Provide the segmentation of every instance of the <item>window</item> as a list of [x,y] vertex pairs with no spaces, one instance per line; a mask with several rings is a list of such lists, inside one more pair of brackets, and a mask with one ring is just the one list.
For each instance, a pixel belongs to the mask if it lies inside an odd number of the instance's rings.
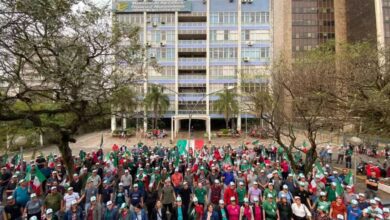
[[237,12],[215,12],[210,14],[211,21],[210,19],[212,25],[218,24],[216,25],[223,25],[236,24],[237,22]]
[[229,40],[229,32],[230,31],[226,30],[224,32],[224,40]]
[[244,39],[246,40],[250,40],[250,30],[245,30],[245,35]]
[[221,60],[225,59],[229,60],[230,59],[236,59],[237,57],[237,49],[235,48],[211,48],[210,51],[210,58],[216,60],[223,59]]

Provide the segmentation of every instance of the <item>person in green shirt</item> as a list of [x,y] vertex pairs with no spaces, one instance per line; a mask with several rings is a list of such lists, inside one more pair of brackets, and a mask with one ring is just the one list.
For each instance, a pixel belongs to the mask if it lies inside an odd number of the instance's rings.
[[207,199],[207,190],[203,187],[202,183],[198,183],[198,185],[195,190],[194,192],[195,196],[197,199],[199,204],[203,205],[203,207]]
[[330,209],[330,204],[332,203],[328,201],[326,194],[326,192],[320,192],[320,196],[316,202],[315,203],[315,209],[319,209],[319,207],[322,207],[322,210],[329,213]]
[[278,215],[276,202],[274,201],[274,197],[270,194],[268,194],[267,198],[263,203],[263,219],[266,220],[274,220],[278,219]]
[[274,202],[276,202],[277,197],[277,193],[273,186],[273,183],[269,182],[271,183],[268,183],[268,189],[267,187],[264,191],[263,198],[263,200],[266,200],[267,197],[268,199],[270,195],[272,197]]
[[238,195],[238,201],[240,206],[242,206],[244,203],[244,199],[247,193],[246,188],[243,182],[239,182],[239,186],[236,190],[236,191]]
[[336,182],[332,182],[331,185],[326,188],[326,192],[328,196],[328,201],[331,202],[335,201],[336,199],[336,184],[337,186]]

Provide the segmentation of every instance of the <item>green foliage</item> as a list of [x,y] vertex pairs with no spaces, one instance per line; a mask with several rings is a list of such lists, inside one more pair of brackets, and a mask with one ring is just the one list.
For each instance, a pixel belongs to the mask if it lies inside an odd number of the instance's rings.
[[218,112],[219,114],[223,114],[225,119],[226,127],[227,129],[228,127],[228,122],[234,115],[238,113],[239,109],[239,107],[237,99],[237,94],[234,92],[228,89],[224,89],[224,91],[217,94],[218,95],[218,99],[214,102],[214,107]]
[[158,120],[161,116],[163,114],[168,110],[169,106],[169,99],[168,95],[164,94],[164,90],[163,87],[158,87],[160,86],[153,85],[148,91],[144,99],[144,103],[147,110],[151,110],[153,112],[154,118],[154,123],[153,128],[156,129],[158,128]]

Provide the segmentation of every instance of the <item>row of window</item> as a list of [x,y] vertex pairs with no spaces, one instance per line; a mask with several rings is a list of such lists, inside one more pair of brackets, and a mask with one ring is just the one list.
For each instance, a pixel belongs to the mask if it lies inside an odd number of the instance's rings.
[[295,33],[293,36],[294,39],[298,39],[303,38],[303,39],[308,38],[333,38],[335,37],[335,33],[330,33],[326,32],[320,33],[315,33],[307,32],[305,33]]
[[321,8],[313,7],[309,8],[305,7],[293,7],[292,9],[292,13],[295,14],[309,14],[326,13],[334,13],[334,9],[332,8]]
[[[214,12],[210,14],[210,22],[212,25],[215,24],[222,25],[237,24],[237,20],[238,14],[237,12]],[[241,20],[242,24],[268,24],[269,22],[269,12],[242,12],[241,15]]]
[[333,27],[335,25],[335,21],[333,20],[326,20],[322,21],[314,20],[308,20],[304,19],[306,20],[294,20],[292,23],[292,25],[296,26],[300,26],[300,25],[304,26],[309,25],[320,25],[324,26]]
[[[270,40],[270,34],[269,30],[245,30],[241,32],[241,39],[244,40],[262,41],[266,41]],[[227,41],[232,40],[230,41],[238,40],[238,32],[234,30],[212,30],[211,32],[210,30],[210,35],[211,41]]]
[[[237,49],[235,48],[211,48],[210,51],[210,58],[212,59],[223,60],[236,59],[237,57]],[[264,59],[268,59],[269,57],[269,47],[263,47],[261,48],[243,48],[241,52],[241,57],[243,58],[247,57],[255,60]]]
[[159,42],[164,41],[169,43],[170,42],[174,42],[175,40],[175,31],[168,31],[160,30],[162,31],[152,30],[154,31],[147,32],[147,41],[152,42]]

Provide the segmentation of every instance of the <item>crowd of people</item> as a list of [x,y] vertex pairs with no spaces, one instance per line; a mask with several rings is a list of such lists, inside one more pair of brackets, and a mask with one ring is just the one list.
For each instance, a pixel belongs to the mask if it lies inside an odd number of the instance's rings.
[[344,168],[339,170],[324,162],[319,161],[308,170],[301,155],[294,155],[296,167],[292,168],[283,151],[270,151],[264,146],[259,144],[235,147],[230,146],[210,147],[205,146],[201,149],[182,152],[176,147],[171,148],[160,146],[149,147],[140,143],[130,147],[116,146],[109,152],[103,153],[102,149],[92,152],[80,151],[79,155],[74,157],[74,169],[67,170],[61,157],[57,155],[41,155],[29,162],[19,161],[17,156],[7,161],[1,169],[0,186],[0,200],[2,204],[0,219],[9,220],[34,219],[57,220],[110,220],[114,219],[127,220],[299,220],[307,219],[324,220],[334,219],[341,220],[390,219],[389,209],[383,207],[382,201],[377,195],[379,177],[374,165],[369,166],[366,181],[367,190],[361,193],[356,190],[351,178],[351,170]]

